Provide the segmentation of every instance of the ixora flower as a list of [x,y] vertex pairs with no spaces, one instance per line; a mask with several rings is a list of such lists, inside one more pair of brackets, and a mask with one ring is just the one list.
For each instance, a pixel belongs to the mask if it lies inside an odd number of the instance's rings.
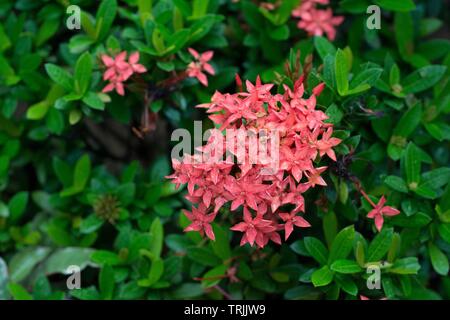
[[[281,244],[280,232],[284,231],[284,240],[288,239],[295,227],[303,228],[311,226],[302,216],[305,211],[305,203],[303,193],[317,185],[325,186],[326,182],[320,175],[326,171],[326,166],[316,166],[322,156],[326,156],[333,162],[336,158],[332,148],[342,141],[332,137],[333,125],[325,122],[327,117],[323,111],[316,109],[316,94],[320,94],[323,88],[323,83],[314,88],[311,95],[305,97],[305,90],[302,77],[296,81],[293,88],[284,85],[284,93],[271,94],[272,84],[263,84],[258,76],[255,84],[246,80],[246,89],[233,94],[216,92],[212,97],[211,102],[196,107],[206,108],[210,118],[220,130],[215,130],[204,146],[198,148],[196,155],[186,155],[180,160],[172,159],[174,173],[168,177],[175,185],[187,184],[187,198],[193,205],[191,211],[184,211],[191,223],[184,231],[199,231],[211,239],[215,239],[211,224],[219,213],[219,209],[227,205],[234,223],[231,230],[243,233],[241,245],[248,243],[262,248],[270,241]],[[260,161],[247,161],[251,150],[255,145],[246,138],[239,140],[237,130],[253,134],[259,131],[275,131],[278,135],[265,135],[262,140],[267,146],[276,147],[279,166],[275,166],[263,156]],[[242,83],[237,76],[238,87],[242,88]],[[219,152],[214,147],[215,143],[220,145]],[[223,136],[222,129],[227,139],[218,139]],[[241,157],[244,161],[233,161]],[[229,137],[238,138],[237,142]],[[196,55],[200,61],[202,56]]]
[[207,72],[211,75],[215,75],[215,71],[212,66],[208,62],[212,59],[214,52],[212,51],[207,51],[201,54],[192,48],[187,49],[196,60],[192,62],[188,65],[186,72],[188,77],[197,78],[204,86],[208,86],[208,80],[206,75],[203,71]]
[[114,57],[111,57],[105,54],[101,55],[101,59],[103,63],[107,69],[105,71],[103,75],[103,80],[110,82],[103,88],[102,92],[109,92],[115,90],[118,94],[123,96],[125,94],[123,82],[127,80],[135,73],[143,73],[147,71],[145,67],[138,63],[139,59],[139,52],[135,52],[130,55],[128,61],[126,61],[127,53],[125,50]]
[[333,16],[332,8],[318,9],[316,5],[328,5],[330,0],[306,0],[302,1],[301,5],[291,12],[293,16],[301,20],[297,23],[298,28],[305,30],[310,36],[321,36],[325,34],[330,40],[334,40],[336,36],[336,27],[343,23],[344,17],[340,16]]
[[[399,210],[393,207],[383,205],[386,203],[386,199],[383,195],[376,205],[371,201],[369,201],[371,205],[372,205],[374,209],[369,212],[367,216],[369,218],[374,219],[375,225],[378,231],[381,231],[384,221],[384,216],[394,216],[399,214],[400,212]],[[370,200],[370,197],[366,199]]]

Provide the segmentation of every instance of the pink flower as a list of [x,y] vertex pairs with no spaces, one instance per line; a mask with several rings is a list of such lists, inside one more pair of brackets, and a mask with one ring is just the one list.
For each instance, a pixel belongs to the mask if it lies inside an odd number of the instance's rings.
[[245,232],[241,240],[241,245],[248,243],[252,246],[255,241],[260,247],[264,247],[264,234],[272,232],[276,230],[275,226],[273,225],[273,221],[263,219],[261,215],[257,215],[254,219],[250,212],[247,208],[244,208],[244,221],[237,224],[230,229],[236,231]]
[[316,146],[318,150],[321,157],[325,154],[326,154],[334,161],[336,161],[336,156],[332,148],[337,145],[341,142],[341,139],[331,137],[333,131],[332,127],[329,127],[322,135],[322,139],[316,142]]
[[378,204],[375,205],[374,203],[370,201],[374,209],[369,212],[367,216],[369,218],[374,219],[375,225],[378,231],[381,231],[384,221],[384,216],[394,216],[399,214],[400,212],[399,210],[393,207],[389,206],[385,206],[383,205],[387,202],[384,196],[382,196],[378,203]]
[[189,226],[184,229],[185,232],[192,231],[199,231],[203,236],[204,232],[210,240],[215,240],[215,236],[211,224],[215,217],[215,213],[207,214],[206,211],[207,211],[206,207],[200,204],[198,208],[192,207],[192,213],[186,210],[183,211],[188,219],[192,222]]
[[285,239],[286,241],[292,232],[294,227],[295,226],[305,228],[305,227],[309,227],[311,226],[305,219],[300,216],[299,216],[295,214],[297,213],[294,212],[290,213],[280,213],[279,215],[281,218],[285,223],[284,225],[285,229]]
[[129,65],[133,72],[138,73],[143,73],[147,71],[147,70],[142,64],[138,64],[139,58],[139,52],[133,52],[129,57]]
[[330,2],[327,0],[308,0],[302,2],[302,4],[293,11],[291,15],[301,20],[297,23],[298,28],[305,30],[310,36],[321,36],[325,33],[330,40],[334,40],[336,36],[336,32],[335,28],[343,22],[344,18],[341,16],[333,16],[332,8],[322,9],[317,9],[317,4],[326,5]]
[[188,66],[187,70],[186,70],[188,77],[193,77],[198,79],[204,86],[208,86],[208,80],[206,74],[202,72],[205,71],[211,75],[215,75],[215,71],[212,66],[207,62],[212,59],[214,52],[212,51],[207,51],[201,54],[192,48],[187,49],[195,59],[195,61],[191,62]]
[[101,55],[101,59],[103,63],[107,68],[103,75],[103,79],[110,82],[103,88],[102,92],[109,92],[115,90],[118,94],[123,96],[125,94],[123,82],[130,78],[134,73],[143,73],[147,71],[143,65],[137,63],[139,59],[139,53],[135,52],[130,55],[128,63],[126,60],[127,52],[123,51],[113,58],[105,54]]

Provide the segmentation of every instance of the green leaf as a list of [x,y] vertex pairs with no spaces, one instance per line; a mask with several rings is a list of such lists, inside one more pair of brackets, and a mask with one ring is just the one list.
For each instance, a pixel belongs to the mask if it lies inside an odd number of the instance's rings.
[[351,295],[356,296],[358,292],[358,287],[350,276],[346,276],[343,274],[336,274],[334,280],[335,278],[336,282],[341,289],[347,293]]
[[105,106],[104,102],[103,102],[97,94],[93,92],[88,92],[82,99],[82,101],[90,107],[90,108],[98,110],[104,110]]
[[115,191],[115,195],[116,194],[121,205],[121,206],[126,207],[130,205],[133,201],[135,197],[136,191],[136,185],[132,182],[127,182],[129,183],[124,183],[119,186]]
[[110,300],[114,297],[113,296],[115,284],[114,279],[114,269],[109,265],[104,265],[101,270],[99,276],[99,286],[102,299],[106,300]]
[[415,9],[416,7],[413,1],[414,0],[374,0],[374,2],[383,8],[383,9],[395,11],[404,12],[410,11]]
[[83,96],[89,87],[91,77],[92,73],[92,61],[89,52],[86,52],[80,56],[77,61],[75,66],[74,81],[74,87],[75,93]]
[[415,189],[420,181],[420,174],[421,164],[416,152],[417,149],[411,141],[406,148],[405,157],[405,170],[407,183],[409,188],[413,190]]
[[80,232],[84,234],[89,234],[96,231],[97,230],[104,224],[104,220],[99,217],[95,214],[90,214],[87,218],[83,219],[80,225]]
[[393,298],[395,295],[395,290],[393,282],[391,277],[386,275],[384,275],[381,279],[382,287],[387,298]]
[[178,287],[173,290],[172,294],[174,299],[190,299],[200,296],[204,294],[204,291],[200,283],[183,283]]
[[393,64],[390,71],[389,78],[389,83],[391,87],[400,83],[400,70],[397,64]]
[[347,59],[343,50],[339,49],[338,49],[336,53],[335,60],[335,71],[336,83],[338,92],[341,96],[345,96],[347,93],[349,88],[348,75],[348,68],[349,68],[348,64]]
[[328,259],[328,263],[331,263],[339,259],[345,259],[351,251],[352,249],[355,236],[354,226],[352,225],[341,230],[337,235],[333,242],[330,250],[330,254]]
[[96,40],[99,41],[103,40],[107,36],[115,18],[117,10],[117,0],[103,0],[98,9],[96,16]]
[[211,241],[211,246],[213,250],[214,253],[224,261],[230,259],[231,255],[231,251],[230,242],[227,230],[226,230],[222,227],[216,224],[212,225],[215,236],[215,241]]
[[75,194],[79,193],[83,191],[86,185],[89,180],[91,168],[91,164],[89,156],[85,154],[78,160],[75,166],[73,178],[73,185],[69,188],[65,189],[60,193],[61,197],[71,196]]
[[73,87],[72,82],[72,77],[67,71],[56,65],[50,63],[46,63],[45,66],[46,71],[49,76],[54,82],[58,84],[66,90],[71,91]]
[[16,283],[9,283],[8,285],[8,289],[11,295],[14,299],[15,300],[33,300],[32,296],[27,292],[25,288],[20,285]]
[[50,107],[50,104],[45,100],[42,101],[37,103],[30,106],[27,111],[27,119],[34,120],[39,120],[45,117]]
[[416,257],[407,257],[409,258],[398,259],[394,264],[389,270],[389,272],[399,274],[417,274],[420,268],[420,264],[418,262],[418,258]]
[[9,264],[10,279],[14,282],[19,282],[26,278],[31,272],[35,266],[46,258],[50,251],[50,249],[45,247],[37,247],[31,248],[32,247],[20,251],[13,256]]
[[164,235],[163,227],[160,219],[159,218],[155,218],[152,223],[151,228],[150,226],[151,244],[150,251],[155,258],[159,258],[160,257],[163,245]]
[[421,185],[419,185],[414,191],[416,194],[424,198],[430,199],[434,199],[437,197],[437,193],[430,187]]
[[[325,237],[328,247],[331,247],[331,245],[335,238],[337,233],[337,220],[336,215],[333,211],[329,211],[329,212],[324,213],[323,220],[323,229]],[[342,185],[346,182],[341,182]]]
[[196,247],[192,247],[187,249],[187,255],[189,258],[197,263],[207,266],[211,266],[213,267],[222,263],[222,262],[214,253],[209,250],[205,248]]
[[200,18],[204,16],[207,12],[209,1],[210,0],[193,0],[192,10],[192,14],[191,18],[194,19]]
[[29,193],[25,191],[23,191],[14,195],[11,199],[8,204],[9,209],[9,213],[11,221],[16,221],[22,216],[25,211],[28,201],[29,197]]
[[414,51],[414,23],[410,13],[404,12],[396,12],[394,19],[394,25],[395,35],[399,51],[401,56],[405,61],[409,61]]
[[365,246],[363,242],[364,241],[358,240],[356,244],[355,251],[355,256],[356,260],[361,267],[365,265]]
[[431,261],[433,267],[435,271],[439,274],[443,276],[447,275],[449,271],[449,263],[448,258],[437,246],[430,242],[428,245],[428,251]]
[[79,110],[75,109],[73,111],[72,109],[70,113],[69,114],[69,123],[72,125],[74,125],[80,121],[82,117],[82,113]]
[[224,265],[219,265],[205,273],[202,277],[203,278],[202,283],[203,288],[208,288],[216,285],[223,279],[225,274],[228,268]]
[[145,279],[139,280],[138,284],[145,287],[149,287],[153,285],[158,282],[159,278],[160,279],[164,272],[164,261],[158,258],[152,261],[149,273],[147,278]]
[[7,284],[9,280],[8,269],[8,268],[5,261],[0,256],[0,300],[5,300],[8,298],[7,289]]
[[405,193],[408,193],[408,189],[406,185],[406,183],[401,177],[390,175],[392,176],[387,176],[384,181],[384,183],[394,190]]
[[92,253],[90,259],[93,263],[101,265],[107,264],[113,266],[117,265],[121,263],[120,257],[115,252],[104,250],[96,250],[96,251]]
[[324,62],[326,56],[328,55],[335,56],[336,54],[336,49],[332,43],[324,37],[320,36],[316,36],[315,38],[314,36],[314,45],[319,55]]
[[315,287],[324,286],[325,286],[331,283],[333,279],[333,272],[327,267],[329,266],[323,266],[323,267],[315,271],[314,272],[311,277],[312,282]]
[[400,252],[401,246],[401,238],[399,234],[394,232],[390,248],[389,249],[387,257],[387,261],[391,263],[395,261]]
[[403,214],[400,214],[390,218],[390,220],[389,220],[391,224],[403,227],[415,228],[419,228],[425,226],[431,222],[432,218],[426,214],[421,212],[417,212],[417,213],[410,217],[407,216]]
[[145,25],[145,22],[152,17],[152,7],[153,1],[151,0],[138,0],[138,11],[141,22],[142,27],[146,26]]
[[322,265],[326,264],[328,259],[328,251],[321,241],[316,238],[312,237],[305,237],[304,239],[304,243],[305,247],[311,256],[318,262]]
[[330,269],[333,271],[344,274],[349,274],[361,272],[363,270],[359,265],[358,263],[352,260],[342,259],[340,259],[335,261],[331,264]]
[[309,257],[310,255],[307,249],[306,248],[303,240],[297,240],[290,245],[291,250],[300,255]]
[[400,119],[393,132],[393,136],[390,141],[392,141],[394,137],[401,137],[405,138],[409,137],[420,123],[422,115],[422,108],[420,104],[416,104],[416,105],[408,110]]
[[352,80],[349,87],[354,88],[361,87],[361,85],[365,85],[366,88],[368,84],[368,88],[375,84],[380,77],[384,69],[375,67],[371,67],[366,69],[365,69],[355,76]]
[[368,262],[375,262],[381,260],[385,255],[388,251],[391,245],[393,236],[393,228],[383,228],[379,234],[373,239],[368,248],[368,252],[367,259]]
[[447,66],[435,65],[430,65],[421,68],[415,71],[403,79],[402,84],[403,88],[403,92],[408,93],[416,93],[424,91],[432,87],[440,80],[447,70]]
[[443,240],[444,240],[448,243],[450,243],[450,223],[443,223],[439,225],[438,230],[439,234]]
[[46,275],[49,275],[57,273],[66,274],[68,273],[68,267],[74,265],[78,266],[82,270],[88,266],[96,267],[96,265],[89,260],[95,249],[76,247],[67,247],[65,248],[57,249],[50,255],[43,265],[43,269]]
[[289,28],[287,25],[284,25],[277,27],[270,31],[269,35],[272,39],[280,41],[288,39],[290,33]]
[[81,300],[98,300],[101,298],[100,295],[95,287],[96,286],[91,286],[87,288],[83,288],[75,290],[71,290],[70,292],[71,296]]
[[450,168],[446,167],[444,167],[440,168],[434,169],[425,173],[421,176],[421,181],[420,186],[423,187],[435,189],[438,189],[449,183],[450,179]]

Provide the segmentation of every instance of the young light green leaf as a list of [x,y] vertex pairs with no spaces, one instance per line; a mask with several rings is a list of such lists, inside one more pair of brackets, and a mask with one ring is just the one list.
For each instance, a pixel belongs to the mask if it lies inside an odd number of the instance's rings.
[[312,282],[315,287],[324,286],[325,286],[331,283],[333,279],[333,273],[329,268],[328,266],[323,266],[323,267],[315,271],[314,272],[311,277]]
[[150,228],[150,234],[152,238],[151,244],[150,251],[154,257],[160,257],[162,249],[164,237],[164,232],[162,224],[160,219],[159,218],[155,218],[152,223],[152,224]]

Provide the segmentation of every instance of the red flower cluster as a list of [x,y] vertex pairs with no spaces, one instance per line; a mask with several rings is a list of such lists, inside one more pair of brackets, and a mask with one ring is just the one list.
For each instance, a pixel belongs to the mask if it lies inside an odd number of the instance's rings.
[[[326,154],[331,160],[336,160],[333,147],[340,143],[340,139],[332,137],[333,129],[332,124],[323,122],[328,118],[324,112],[316,109],[316,97],[323,90],[324,84],[317,86],[309,98],[304,97],[303,77],[296,81],[293,90],[284,85],[284,94],[271,94],[272,84],[262,84],[258,76],[255,86],[247,80],[246,91],[232,94],[215,93],[212,98],[212,102],[197,106],[207,109],[211,120],[221,128],[213,132],[208,140],[207,144],[200,148],[199,153],[185,156],[182,161],[173,159],[174,174],[168,176],[177,187],[181,184],[187,184],[188,194],[186,198],[195,205],[186,215],[192,222],[184,231],[198,231],[214,240],[214,233],[210,225],[224,204],[230,203],[231,212],[243,207],[243,219],[233,226],[230,230],[244,232],[240,245],[247,243],[264,247],[269,240],[281,244],[280,230],[284,230],[286,240],[295,227],[310,227],[309,223],[298,214],[305,211],[304,192],[317,185],[327,185],[320,174],[327,170],[325,166],[315,168],[314,161]],[[266,161],[235,163],[231,159],[242,156],[228,140],[229,136],[240,130],[247,132],[274,131],[278,132],[278,139],[267,135],[266,142],[270,148],[275,143],[278,151],[278,166],[273,171],[273,164]],[[253,146],[248,141],[242,142],[245,160]],[[226,130],[226,142],[220,139],[222,135],[221,130]],[[220,152],[213,146],[221,141]]]
[[303,29],[311,36],[321,36],[325,33],[329,40],[334,40],[336,36],[336,32],[335,28],[343,22],[344,17],[340,16],[333,16],[332,8],[318,9],[316,5],[328,5],[330,0],[304,0],[299,7],[298,7],[292,12],[292,16],[300,19],[297,25],[299,29]]

